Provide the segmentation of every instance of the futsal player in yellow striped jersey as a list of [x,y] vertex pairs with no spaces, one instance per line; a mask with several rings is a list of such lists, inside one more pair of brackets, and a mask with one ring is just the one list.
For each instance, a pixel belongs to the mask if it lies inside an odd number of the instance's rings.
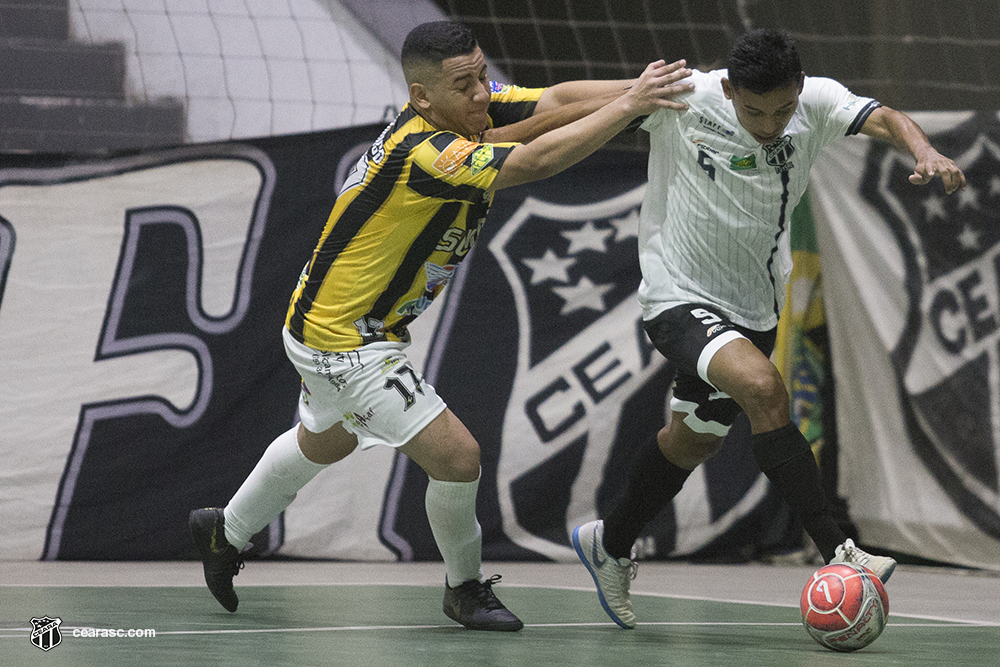
[[291,298],[283,334],[286,353],[303,380],[299,404],[300,424],[274,440],[226,507],[194,510],[189,520],[210,591],[227,610],[236,611],[238,600],[232,581],[242,565],[240,554],[250,538],[282,512],[311,478],[358,447],[393,446],[423,468],[429,476],[425,505],[432,532],[445,564],[444,614],[470,629],[516,631],[524,624],[496,598],[491,587],[500,575],[486,579],[481,568],[481,529],[475,514],[481,455],[475,439],[406,357],[407,326],[440,293],[475,242],[496,190],[553,175],[591,154],[636,118],[663,108],[685,109],[674,97],[691,89],[684,61],[651,63],[635,81],[570,81],[540,90],[492,83],[487,77],[485,58],[469,29],[451,21],[418,25],[404,41],[401,58],[410,101],[361,158],[345,184]]
[[[455,132],[440,131],[409,104],[362,157],[343,188],[313,256],[293,297],[286,323],[292,338],[313,348],[344,352],[375,341],[406,341],[406,325],[425,309],[450,280],[455,268],[473,246],[493,196],[489,188],[515,143],[481,143]],[[487,121],[505,124],[523,120],[534,108],[544,90],[492,84]]]

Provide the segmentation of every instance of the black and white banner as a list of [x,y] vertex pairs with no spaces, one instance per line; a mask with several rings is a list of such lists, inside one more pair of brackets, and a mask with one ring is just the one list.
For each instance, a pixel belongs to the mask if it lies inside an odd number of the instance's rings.
[[[381,130],[380,126],[288,137],[200,146],[92,161],[9,157],[0,171],[0,519],[5,527],[0,559],[173,559],[194,557],[185,522],[190,508],[225,504],[273,438],[293,425],[299,383],[281,348],[280,330],[289,296],[351,164]],[[638,304],[637,215],[646,173],[644,154],[607,151],[550,180],[499,193],[476,246],[441,299],[414,324],[411,357],[481,443],[483,470],[478,507],[487,559],[572,559],[568,536],[573,526],[605,512],[620,492],[635,450],[664,424],[670,370],[640,329]],[[438,558],[424,512],[425,473],[387,447],[356,453],[319,475],[255,544],[291,556],[378,560]],[[638,542],[643,557],[743,558],[796,545],[800,533],[753,463],[744,422],[736,425],[721,454],[702,467]],[[966,354],[989,311],[975,306],[981,288],[956,280],[951,286],[960,310],[943,309],[950,327],[963,307],[972,309]],[[927,500],[954,507],[946,479],[932,478]],[[908,454],[916,450],[903,431],[888,444]],[[877,478],[871,487],[881,493],[898,482]],[[950,538],[960,553],[965,533]],[[896,475],[891,466],[872,473]]]
[[371,141],[373,127],[364,129],[244,143],[218,144],[92,161],[5,156],[0,176],[0,519],[4,526],[0,559],[123,559],[178,558],[192,555],[185,517],[192,507],[226,502],[271,439],[294,424],[298,382],[281,354],[280,330],[290,292],[334,201],[339,159],[357,145]]
[[947,197],[939,180],[921,188],[908,183],[913,161],[882,144],[866,140],[844,141],[814,168],[812,192],[820,246],[836,383],[841,491],[865,542],[932,559],[1000,570],[1000,282],[1000,123],[996,114],[913,114],[939,150],[956,161],[968,177],[968,187]]

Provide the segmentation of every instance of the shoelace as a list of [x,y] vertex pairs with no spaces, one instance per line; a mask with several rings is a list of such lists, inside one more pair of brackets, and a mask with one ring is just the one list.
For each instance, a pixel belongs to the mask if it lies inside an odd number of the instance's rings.
[[494,574],[488,579],[482,582],[474,581],[469,582],[470,596],[480,602],[483,608],[490,610],[502,608],[503,606],[492,591],[492,585],[501,580],[502,576],[498,574]]
[[238,554],[237,559],[233,564],[233,570],[232,575],[233,577],[238,576],[240,570],[245,569],[245,564],[244,555],[248,553],[254,546],[253,544],[248,542]]
[[871,559],[870,555],[860,550],[851,542],[850,542],[844,546],[844,558],[846,562],[852,563],[856,563],[863,566]]

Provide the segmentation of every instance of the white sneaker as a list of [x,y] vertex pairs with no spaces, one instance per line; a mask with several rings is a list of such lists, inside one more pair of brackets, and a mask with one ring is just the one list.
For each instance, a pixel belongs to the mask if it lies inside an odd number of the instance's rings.
[[871,555],[855,546],[852,539],[848,538],[844,543],[836,547],[835,555],[829,564],[852,563],[861,565],[872,571],[883,583],[887,582],[893,572],[897,561],[888,557]]
[[575,528],[572,535],[572,542],[580,559],[591,575],[596,585],[601,605],[605,611],[614,622],[623,628],[630,629],[635,627],[635,618],[629,592],[630,581],[636,577],[637,564],[628,558],[615,559],[606,552],[603,545],[603,521],[597,520],[582,525]]

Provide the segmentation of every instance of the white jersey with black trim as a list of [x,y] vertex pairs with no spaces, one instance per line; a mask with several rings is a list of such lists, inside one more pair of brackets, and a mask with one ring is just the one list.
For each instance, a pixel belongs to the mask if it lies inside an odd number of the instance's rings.
[[642,278],[638,294],[647,320],[670,308],[685,303],[711,303],[726,313],[734,323],[762,332],[775,326],[785,298],[785,284],[792,268],[789,234],[790,215],[807,187],[810,167],[824,148],[838,138],[856,133],[879,102],[854,95],[838,82],[826,78],[806,77],[798,106],[782,137],[762,147],[739,123],[732,101],[725,99],[721,83],[727,70],[695,71],[690,78],[696,89],[683,99],[690,107],[684,112],[662,109],[648,117],[641,127],[650,133],[648,180],[640,214],[639,247]]

